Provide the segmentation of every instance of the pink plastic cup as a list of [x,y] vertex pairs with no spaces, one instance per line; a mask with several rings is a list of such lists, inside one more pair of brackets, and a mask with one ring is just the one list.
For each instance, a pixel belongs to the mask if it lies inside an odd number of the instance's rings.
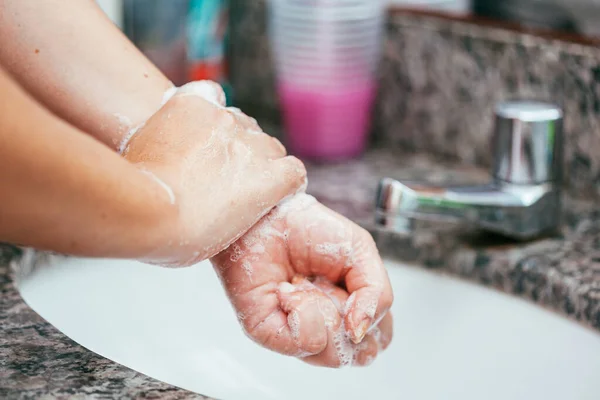
[[278,93],[283,115],[286,141],[291,153],[301,157],[325,161],[347,159],[361,154],[366,147],[368,133],[370,129],[371,111],[376,89],[375,78],[381,50],[382,34],[386,0],[271,0],[270,5],[270,35],[278,80]]
[[345,87],[321,87],[304,85],[292,82],[280,81],[278,87],[279,95],[283,113],[286,141],[291,153],[302,158],[332,161],[351,158],[361,154],[366,148],[368,133],[370,129],[370,116],[376,89],[375,79],[353,82]]

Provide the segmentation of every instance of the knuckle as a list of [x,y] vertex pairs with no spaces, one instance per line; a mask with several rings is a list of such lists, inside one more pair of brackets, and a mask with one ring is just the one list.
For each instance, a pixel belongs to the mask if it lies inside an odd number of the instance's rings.
[[242,125],[246,127],[246,129],[251,130],[251,128],[255,128],[251,117],[247,116],[247,115],[240,112],[241,113],[234,114],[239,120]]
[[271,139],[274,145],[279,151],[283,156],[287,155],[287,151],[285,147],[283,145],[277,138],[273,137],[271,137]]
[[205,85],[211,86],[214,91],[215,99],[220,104],[224,105],[226,101],[226,98],[224,90],[222,86],[216,82],[212,81],[202,81]]
[[316,335],[308,339],[308,340],[301,349],[312,355],[320,354],[326,348],[327,344],[327,336],[325,332],[325,335]]
[[376,245],[373,237],[370,232],[361,226],[357,226],[357,234],[356,238],[361,242],[366,245],[370,247],[376,247]]
[[300,181],[305,179],[307,174],[306,168],[303,162],[299,159],[293,156],[287,156],[286,159],[288,163],[289,167],[290,170],[295,174],[297,179]]
[[223,112],[220,117],[220,121],[222,125],[228,129],[230,129],[233,131],[238,124],[237,118],[234,114],[227,112]]

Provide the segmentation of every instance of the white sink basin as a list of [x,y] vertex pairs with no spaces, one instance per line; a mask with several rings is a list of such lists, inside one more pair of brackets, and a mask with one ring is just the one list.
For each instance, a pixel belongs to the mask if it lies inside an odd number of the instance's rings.
[[417,399],[501,400],[512,399],[576,400],[600,398],[600,335],[531,304],[478,286],[415,268],[387,263],[396,298],[393,308],[395,336],[390,348],[369,367],[331,370],[308,366],[297,360],[281,356],[258,347],[242,333],[217,278],[207,262],[184,270],[168,270],[127,261],[62,259],[51,266],[38,270],[20,285],[21,294],[30,306],[69,337],[92,351],[152,377],[195,392],[225,400],[305,399]]

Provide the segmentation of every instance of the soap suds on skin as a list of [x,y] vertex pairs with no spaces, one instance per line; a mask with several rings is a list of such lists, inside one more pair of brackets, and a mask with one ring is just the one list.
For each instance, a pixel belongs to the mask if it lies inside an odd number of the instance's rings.
[[123,154],[127,148],[127,147],[129,143],[133,137],[138,131],[140,129],[146,124],[144,123],[128,131],[126,135],[124,135],[122,140],[118,148],[118,150],[119,154]]
[[352,265],[352,254],[353,250],[351,242],[347,241],[339,243],[324,243],[315,245],[315,251],[319,254],[331,257],[332,258],[338,260],[342,258],[346,259],[346,265]]
[[295,341],[298,341],[300,336],[300,319],[297,311],[293,309],[293,311],[289,313],[287,318],[291,333]]
[[[251,253],[259,253],[265,251],[262,242],[268,238],[277,237],[287,241],[288,232],[282,232],[274,227],[274,222],[284,218],[290,213],[306,209],[316,203],[316,198],[301,192],[283,200],[248,234],[242,240],[244,247]],[[342,322],[338,329],[334,332],[333,343],[341,367],[351,366],[360,352],[367,344],[361,344],[355,345],[346,331],[343,318],[353,308],[356,297],[355,293],[351,295],[343,306],[334,296],[328,295],[328,298],[332,299],[337,310],[341,310],[340,315]],[[353,249],[351,241],[345,240],[338,243],[322,243],[315,246],[315,251],[321,254],[333,257],[337,259],[344,257],[351,264],[353,256]],[[287,316],[287,323],[293,339],[297,342],[300,336],[300,316],[297,310],[292,310]],[[288,294],[300,291],[317,288],[327,295],[325,291],[311,283],[307,283],[311,287],[303,287],[305,283],[293,284],[284,282],[279,285],[279,291]],[[377,305],[370,304],[367,308],[369,314],[374,315]],[[334,322],[326,318],[325,323],[330,329]],[[233,254],[237,254],[237,249],[233,248]],[[247,266],[242,265],[245,270]],[[296,357],[301,358],[298,354]]]
[[[248,117],[238,107],[225,107],[226,101],[225,93],[219,84],[212,81],[203,80],[190,82],[178,88],[174,86],[166,90],[163,95],[159,109],[163,107],[170,99],[176,95],[187,96],[199,96],[213,105],[219,108],[225,109],[229,112],[236,115]],[[125,134],[118,147],[118,151],[121,155],[126,149],[133,136],[145,125],[146,121],[131,129],[132,121],[124,115],[114,114],[119,120],[120,125],[125,127],[130,130]],[[264,132],[257,130],[249,129],[245,131],[250,134],[264,134]],[[256,119],[252,120],[256,123]]]
[[[346,309],[343,311],[341,305],[337,304],[335,309],[340,310],[341,323],[337,330],[333,333],[333,344],[335,347],[335,353],[339,361],[339,367],[342,368],[351,366],[358,362],[358,358],[362,351],[366,350],[369,345],[367,340],[355,345],[346,331],[343,316],[352,305],[356,296],[351,295],[345,305]],[[281,283],[278,289],[280,292],[288,294],[308,290],[318,290],[327,295],[330,299],[334,300],[336,296],[330,296],[326,290],[310,282],[306,281],[294,284],[286,282]],[[287,314],[287,321],[293,340],[298,341],[300,332],[300,318],[296,309]],[[383,340],[380,329],[376,326],[372,328],[372,336],[376,340],[379,350],[383,349]],[[367,365],[371,364],[376,357],[371,355],[366,355],[364,360],[362,360],[362,364]],[[325,312],[320,311],[325,319],[325,325],[330,329],[335,322],[326,317]],[[302,358],[310,354],[294,356],[298,358]],[[326,279],[317,277],[316,279]],[[380,318],[377,323],[382,319]]]
[[117,119],[119,123],[120,128],[124,130],[129,130],[133,124],[130,118],[126,116],[122,115],[118,113],[113,114]]
[[252,279],[253,271],[252,266],[250,262],[245,260],[245,261],[242,262],[242,267],[243,269],[252,284]]
[[174,205],[176,202],[176,198],[174,193],[170,186],[167,185],[167,184],[154,174],[152,172],[145,170],[139,170],[144,174],[148,176],[157,183],[158,183],[161,188],[165,190],[165,191],[168,195],[170,200],[170,204]]
[[167,90],[163,95],[161,103],[161,107],[165,105],[177,92],[177,90],[178,90],[176,86],[173,86]]
[[335,334],[333,340],[340,363],[340,367],[344,367],[351,366],[355,359],[355,347],[350,340],[345,330],[345,325],[343,320],[341,326]]
[[186,84],[177,90],[177,94],[182,95],[193,95],[198,96],[218,107],[223,108],[226,101],[225,95],[223,90],[217,83],[210,81],[195,81]]
[[237,243],[234,243],[232,246],[233,253],[230,257],[230,259],[232,262],[236,262],[244,255],[244,251],[241,248]]

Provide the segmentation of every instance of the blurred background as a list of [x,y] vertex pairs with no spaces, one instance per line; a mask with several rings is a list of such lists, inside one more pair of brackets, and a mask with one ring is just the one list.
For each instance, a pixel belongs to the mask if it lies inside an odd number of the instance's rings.
[[600,154],[600,139],[597,134],[600,105],[600,0],[317,0],[310,2],[291,0],[97,0],[104,10],[144,53],[177,85],[196,79],[218,80],[226,90],[229,102],[257,119],[266,132],[282,139],[292,154],[325,163],[358,157],[370,146],[386,147],[398,152],[424,151],[436,157],[488,168],[491,161],[489,146],[493,123],[493,108],[498,102],[512,98],[544,100],[557,104],[565,110],[565,170],[571,179],[568,184],[581,193],[600,195],[600,162],[592,154]]

